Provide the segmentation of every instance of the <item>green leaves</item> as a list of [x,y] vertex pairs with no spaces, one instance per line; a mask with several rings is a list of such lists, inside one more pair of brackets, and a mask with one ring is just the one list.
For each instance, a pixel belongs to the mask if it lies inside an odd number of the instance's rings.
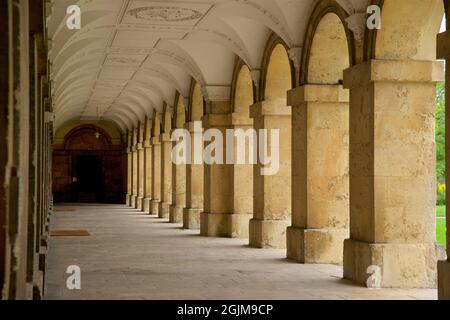
[[437,180],[441,183],[445,183],[445,83],[440,83],[437,87],[437,100],[436,123],[436,140],[437,162]]

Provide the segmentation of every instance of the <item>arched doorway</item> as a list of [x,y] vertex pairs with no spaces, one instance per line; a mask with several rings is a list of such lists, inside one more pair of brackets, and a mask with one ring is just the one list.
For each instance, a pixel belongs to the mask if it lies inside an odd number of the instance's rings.
[[91,125],[80,125],[69,131],[64,137],[63,143],[54,145],[53,150],[53,190],[55,202],[98,203],[122,203],[124,194],[123,185],[123,176],[122,145],[121,141],[113,143],[109,133],[99,126]]

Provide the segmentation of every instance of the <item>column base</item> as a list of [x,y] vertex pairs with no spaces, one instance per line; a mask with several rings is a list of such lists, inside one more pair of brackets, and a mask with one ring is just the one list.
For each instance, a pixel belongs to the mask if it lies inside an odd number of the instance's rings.
[[301,263],[314,264],[332,264],[343,265],[343,252],[344,240],[349,237],[349,231],[345,229],[306,229],[294,227],[289,227],[287,230],[287,258]]
[[130,194],[126,194],[126,204],[127,206],[131,206],[132,202],[132,195]]
[[367,286],[368,279],[377,280],[374,270],[380,268],[379,283],[382,288],[437,288],[437,258],[443,254],[443,248],[435,244],[375,244],[362,242],[351,239],[347,239],[344,243],[344,278],[355,282],[363,286]]
[[152,200],[151,203],[151,214],[154,215],[159,216],[159,210],[160,204],[160,200]]
[[209,213],[201,212],[201,220],[200,233],[202,236],[213,237],[240,238],[248,238],[249,232],[249,222],[253,215],[254,214],[223,214]]
[[159,218],[164,219],[169,219],[170,213],[170,205],[172,204],[164,202],[160,202],[159,205],[159,210],[158,214]]
[[257,248],[276,248],[285,249],[287,240],[286,239],[286,231],[290,224],[290,222],[286,220],[266,220],[252,219],[250,222],[249,246]]
[[136,203],[137,201],[137,209],[143,211],[143,209],[144,203],[143,205],[144,198],[142,197],[138,197]]
[[197,230],[200,229],[200,220],[201,212],[204,210],[200,209],[195,209],[185,208],[183,211],[183,229]]
[[135,208],[136,210],[137,208],[137,202],[138,196],[136,195],[132,195],[131,198],[131,207]]
[[183,213],[184,207],[172,205],[170,206],[169,217],[169,222],[172,223],[183,223]]
[[450,261],[439,261],[438,264],[438,296],[440,300],[450,300]]
[[152,199],[150,198],[144,198],[143,201],[143,211],[147,213],[151,214],[151,203]]

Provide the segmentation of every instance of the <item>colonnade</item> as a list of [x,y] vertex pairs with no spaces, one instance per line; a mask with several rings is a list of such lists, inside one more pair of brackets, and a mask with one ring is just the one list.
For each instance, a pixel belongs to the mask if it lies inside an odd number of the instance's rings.
[[[372,1],[382,7],[382,29],[366,30],[366,14],[346,12],[335,0],[318,1],[312,12],[302,46],[290,46],[278,35],[272,32],[262,55],[260,68],[251,68],[238,57],[231,85],[212,85],[193,78],[189,96],[177,93],[175,101],[167,101],[156,111],[140,119],[127,132],[127,205],[198,231],[202,236],[237,237],[248,238],[250,246],[258,248],[286,248],[288,258],[301,263],[342,263],[345,278],[364,286],[374,276],[384,288],[439,288],[440,299],[450,299],[450,238],[447,232],[447,254],[435,241],[436,173],[434,124],[436,104],[436,83],[446,80],[447,93],[450,82],[448,69],[444,73],[444,63],[435,58],[450,60],[450,32],[441,33],[435,41],[442,16],[442,2],[448,15],[449,2],[437,0]],[[52,209],[51,187],[53,112],[51,69],[47,56],[48,42],[45,27],[46,9],[43,1],[9,0],[1,3],[0,67],[9,77],[0,77],[0,169],[0,241],[0,283],[3,299],[39,298],[43,295],[46,264],[48,217]],[[193,140],[204,141],[207,149],[214,141],[203,132],[213,128],[223,133],[230,129],[279,129],[279,170],[271,175],[261,175],[268,153],[256,165],[200,164],[174,165],[171,160],[173,129],[187,128]],[[447,141],[450,141],[450,122],[447,117]],[[263,138],[269,147],[275,142]],[[447,214],[447,229],[450,228],[450,218]]]
[[[288,258],[301,263],[330,263],[343,265],[345,278],[365,286],[370,276],[379,277],[379,286],[387,288],[436,288],[439,268],[439,294],[441,298],[450,298],[449,263],[443,250],[435,241],[435,213],[436,193],[434,119],[436,104],[436,83],[444,80],[443,62],[435,60],[431,44],[412,39],[413,34],[403,35],[417,51],[406,48],[400,50],[392,40],[397,25],[408,21],[394,21],[389,12],[394,4],[390,2],[383,17],[384,29],[377,34],[377,43],[370,46],[363,43],[374,37],[370,31],[365,38],[356,38],[344,22],[350,16],[332,1],[324,1],[313,11],[305,41],[306,45],[299,55],[274,34],[269,39],[260,70],[250,70],[241,59],[237,59],[232,86],[212,87],[193,81],[190,97],[177,96],[174,111],[166,105],[163,115],[154,114],[152,136],[147,138],[153,148],[161,148],[161,158],[157,151],[144,175],[158,176],[153,185],[162,185],[152,193],[154,201],[163,201],[158,210],[144,210],[168,218],[166,206],[170,206],[170,222],[182,223],[185,229],[199,229],[202,236],[248,238],[251,248],[286,248]],[[228,129],[279,129],[280,169],[273,175],[261,175],[263,164],[249,165],[225,164],[173,165],[165,156],[173,146],[170,142],[170,129],[187,128],[194,135],[193,121],[200,121],[204,130],[215,129],[223,133]],[[445,60],[449,57],[449,36],[447,32],[438,37],[438,55]],[[436,9],[420,21],[425,29],[429,20],[436,19]],[[135,197],[134,181],[129,187],[129,197]],[[204,136],[206,149],[212,140]],[[135,150],[132,141],[128,150]],[[129,161],[130,173],[134,164]]]

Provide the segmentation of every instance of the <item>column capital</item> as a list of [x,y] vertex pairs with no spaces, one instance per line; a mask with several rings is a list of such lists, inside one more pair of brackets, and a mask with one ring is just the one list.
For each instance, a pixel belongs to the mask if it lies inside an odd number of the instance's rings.
[[399,60],[371,60],[366,62],[356,65],[344,71],[344,87],[347,88],[360,87],[365,85],[369,82],[394,82],[413,83],[436,82],[440,82],[444,80],[444,62],[435,60],[431,61]]
[[299,106],[306,102],[337,103],[349,103],[349,89],[344,89],[342,85],[327,85],[307,84],[293,89],[288,92],[288,105],[295,107]]
[[136,149],[139,150],[143,150],[144,148],[143,143],[141,142],[137,144]]
[[134,145],[130,148],[132,148],[132,152],[136,152],[138,149],[138,148],[137,144]]
[[254,119],[259,117],[272,116],[291,116],[292,112],[291,107],[286,105],[286,99],[277,99],[275,100],[267,100],[259,102],[250,106],[250,118]]
[[438,34],[437,39],[437,57],[440,59],[444,59],[449,60],[450,58],[450,31],[446,31],[446,32]]

